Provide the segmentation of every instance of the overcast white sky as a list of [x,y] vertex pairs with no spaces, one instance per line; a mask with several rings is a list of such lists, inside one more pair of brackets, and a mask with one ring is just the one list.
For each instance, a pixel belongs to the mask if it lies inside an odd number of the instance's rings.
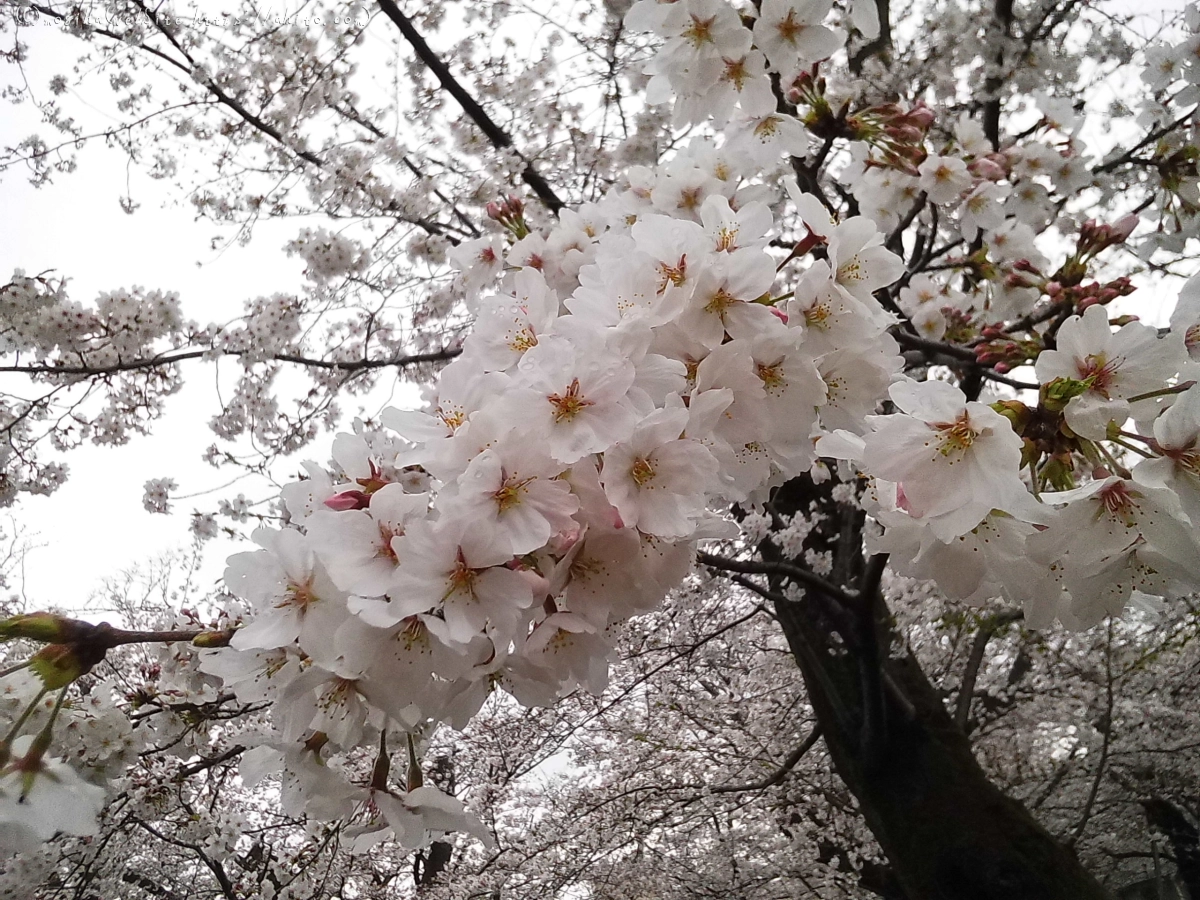
[[[99,291],[134,285],[178,291],[189,316],[203,322],[230,319],[250,296],[299,289],[302,263],[284,256],[279,248],[296,233],[296,222],[263,225],[251,246],[212,251],[208,244],[218,230],[210,223],[196,223],[177,185],[155,182],[128,166],[120,152],[96,144],[80,154],[80,170],[38,190],[14,173],[0,182],[0,278],[19,267],[30,273],[51,269],[69,277],[72,297],[89,303]],[[167,415],[152,436],[136,438],[126,447],[82,450],[69,454],[70,480],[51,498],[24,498],[14,512],[17,519],[43,547],[32,552],[25,563],[23,590],[31,605],[80,607],[104,577],[188,543],[188,516],[151,516],[141,507],[142,485],[148,478],[173,476],[184,494],[216,488],[230,476],[201,464],[199,455],[214,439],[206,424],[219,407],[209,366],[192,362],[186,388],[169,401]],[[52,74],[70,69],[75,43],[64,36],[45,33],[46,46],[36,46],[26,72],[33,84],[45,86]],[[39,128],[32,111],[0,103],[0,133],[8,143]],[[1183,7],[1181,0],[1122,0],[1119,6],[1150,14]],[[195,501],[179,501],[176,509],[187,514],[196,505],[212,509],[216,497],[237,493],[237,488]],[[131,193],[142,205],[132,217],[122,213],[117,198]],[[215,578],[229,545],[211,549],[210,571]],[[324,441],[304,456],[324,459],[328,442]],[[267,9],[290,12],[300,4],[278,2]],[[197,7],[219,13],[223,4],[205,2]],[[262,488],[246,493],[261,498]]]
[[[80,154],[80,170],[38,190],[13,172],[0,183],[0,276],[22,267],[29,274],[51,269],[70,278],[71,297],[88,304],[102,291],[136,285],[179,292],[187,315],[203,323],[231,319],[247,297],[299,289],[303,262],[280,253],[281,245],[296,233],[296,223],[267,223],[251,246],[212,251],[209,240],[219,232],[212,223],[196,222],[177,185],[155,182],[126,164],[121,152],[95,144]],[[231,476],[200,463],[199,454],[215,439],[206,424],[219,408],[209,365],[188,362],[186,387],[168,401],[167,415],[153,434],[117,448],[88,448],[69,454],[70,479],[53,496],[22,499],[13,514],[42,547],[27,556],[23,589],[32,606],[79,606],[104,577],[189,542],[187,516],[151,516],[141,507],[142,485],[148,478],[174,476],[184,494],[215,487]],[[47,48],[36,47],[27,70],[32,84],[44,86],[55,71],[69,68],[71,43],[60,37]],[[0,133],[7,138],[40,130],[30,110],[0,103]],[[130,192],[142,205],[134,215],[123,214],[117,198]],[[212,497],[194,501],[208,509],[216,505]],[[194,502],[181,501],[176,508],[189,513]]]

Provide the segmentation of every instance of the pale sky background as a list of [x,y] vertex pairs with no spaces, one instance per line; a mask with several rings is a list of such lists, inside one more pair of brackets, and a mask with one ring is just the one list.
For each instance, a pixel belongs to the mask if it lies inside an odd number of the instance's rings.
[[[154,181],[128,163],[120,151],[95,143],[79,154],[79,170],[38,189],[14,171],[0,183],[0,274],[6,278],[17,267],[31,274],[50,269],[68,278],[71,298],[88,304],[102,291],[135,285],[178,292],[186,315],[202,323],[228,320],[239,313],[244,300],[258,295],[299,290],[304,262],[284,255],[282,245],[297,234],[296,222],[263,223],[250,246],[211,250],[211,238],[225,232],[210,222],[197,222],[178,184]],[[241,487],[174,504],[180,515],[151,515],[142,508],[143,482],[154,477],[174,477],[183,495],[214,489],[234,476],[201,463],[200,453],[216,439],[206,424],[220,409],[209,363],[184,362],[185,388],[167,400],[166,414],[149,436],[135,436],[126,446],[106,448],[85,447],[64,456],[46,448],[46,458],[65,458],[71,472],[66,484],[50,497],[23,497],[12,513],[34,543],[48,545],[29,553],[18,584],[33,609],[47,605],[81,606],[104,577],[190,543],[189,514],[193,508],[214,509],[217,496],[235,495]],[[77,42],[60,35],[48,35],[47,47],[35,46],[27,70],[31,84],[45,86],[54,72],[69,69]],[[0,132],[6,139],[39,130],[34,111],[0,102]],[[208,574],[215,578],[232,544],[210,542]],[[142,204],[135,214],[126,216],[117,200],[129,192]],[[254,500],[265,496],[261,485],[246,492]]]
[[[0,278],[21,267],[29,274],[51,269],[70,278],[71,297],[89,304],[100,291],[136,285],[179,292],[187,316],[202,322],[227,320],[238,313],[245,299],[262,294],[297,291],[302,283],[302,261],[284,256],[281,247],[301,226],[296,221],[260,224],[252,245],[213,251],[208,244],[220,231],[212,223],[195,221],[178,185],[153,181],[126,163],[122,152],[95,144],[79,155],[80,169],[36,190],[15,171],[0,180]],[[167,414],[150,435],[116,448],[84,448],[66,455],[71,477],[52,497],[23,497],[11,512],[34,543],[46,545],[30,552],[17,583],[32,609],[52,605],[80,608],[104,578],[161,554],[190,544],[188,514],[193,508],[214,509],[217,497],[236,495],[240,486],[174,504],[179,516],[151,516],[141,505],[144,481],[159,477],[174,477],[184,495],[217,489],[232,476],[201,463],[199,454],[216,439],[206,425],[219,408],[209,363],[185,363],[185,389],[167,401]],[[31,82],[44,88],[54,73],[69,70],[78,41],[47,33],[45,47],[35,44],[26,70]],[[0,133],[7,144],[39,128],[34,111],[0,102]],[[216,540],[209,545],[205,578],[215,579],[233,544]],[[1182,8],[1180,0],[1130,0],[1126,6],[1147,14]],[[117,198],[130,192],[142,206],[132,217],[122,212]],[[331,438],[325,437],[300,457],[324,459]],[[295,11],[296,3],[265,4],[268,10]],[[218,13],[224,4],[205,2],[196,7]],[[263,499],[262,487],[245,489],[251,499]]]

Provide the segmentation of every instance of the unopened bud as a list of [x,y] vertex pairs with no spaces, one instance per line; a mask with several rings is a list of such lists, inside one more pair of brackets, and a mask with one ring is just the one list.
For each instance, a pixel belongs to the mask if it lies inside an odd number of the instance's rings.
[[1132,213],[1123,217],[1111,226],[1111,234],[1115,243],[1120,243],[1125,241],[1137,226],[1140,220],[1137,215]]
[[923,129],[927,129],[936,121],[936,115],[933,110],[923,104],[920,103],[915,106],[906,114],[906,118],[916,126]]
[[220,648],[228,646],[235,632],[235,629],[227,629],[220,631],[208,632],[196,636],[191,643],[198,648]]
[[29,667],[41,680],[46,690],[54,690],[65,687],[90,671],[93,666],[104,658],[104,650],[85,644],[48,644],[36,653],[29,661]]
[[324,502],[325,506],[335,511],[362,510],[368,508],[370,501],[369,495],[359,490],[347,490],[327,498]]
[[83,639],[91,634],[95,626],[88,623],[46,612],[36,612],[16,616],[0,621],[0,640],[25,639],[47,643],[67,643]]
[[1031,417],[1031,412],[1025,404],[1016,400],[1003,400],[991,404],[991,408],[1010,422],[1015,433],[1022,435]]
[[1065,378],[1057,378],[1041,386],[1040,393],[1040,402],[1043,407],[1052,412],[1061,412],[1070,400],[1085,393],[1089,388],[1087,382],[1075,379]]
[[992,159],[984,157],[974,160],[968,165],[968,169],[975,177],[989,181],[998,181],[1006,177],[1006,171],[1004,167]]

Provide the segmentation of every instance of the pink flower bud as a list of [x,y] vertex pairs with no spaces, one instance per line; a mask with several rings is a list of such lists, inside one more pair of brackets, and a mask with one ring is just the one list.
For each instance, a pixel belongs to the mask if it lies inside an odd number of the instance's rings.
[[995,161],[989,158],[980,158],[972,161],[968,166],[968,169],[974,176],[983,180],[992,181],[998,181],[1002,179],[1006,176],[1006,171],[1004,167]]
[[918,104],[909,111],[906,118],[916,126],[922,129],[927,129],[933,124],[936,119],[936,115],[933,110],[923,104]]
[[1139,217],[1135,214],[1131,213],[1118,220],[1111,228],[1111,234],[1115,243],[1120,243],[1125,241],[1137,226],[1139,222]]
[[348,490],[329,497],[324,501],[324,505],[333,510],[340,511],[365,509],[369,506],[370,496],[359,490]]

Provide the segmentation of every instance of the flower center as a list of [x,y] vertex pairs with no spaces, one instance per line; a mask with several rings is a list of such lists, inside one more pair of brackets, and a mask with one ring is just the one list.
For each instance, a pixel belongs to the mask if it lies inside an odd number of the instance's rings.
[[728,82],[732,83],[739,92],[743,90],[745,82],[750,76],[745,64],[745,57],[736,60],[724,59],[725,68],[724,79]]
[[796,21],[795,16],[795,10],[789,9],[786,19],[779,22],[775,26],[781,40],[789,44],[794,46],[799,35],[808,27],[803,23]]
[[287,586],[285,596],[280,602],[276,604],[276,608],[295,607],[303,614],[311,604],[315,603],[319,598],[313,593],[311,578],[301,584],[290,580]]
[[547,399],[554,408],[553,416],[555,423],[570,421],[581,411],[585,408],[595,405],[593,401],[588,400],[580,395],[580,387],[578,378],[574,378],[564,394],[550,394]]
[[1137,496],[1136,492],[1130,491],[1126,483],[1122,481],[1115,481],[1114,483],[1102,489],[1097,496],[1106,512],[1112,517],[1119,520],[1128,528],[1133,528],[1137,523],[1136,512],[1138,507],[1135,501]]
[[776,116],[772,115],[765,118],[756,125],[753,130],[754,135],[764,144],[774,138],[779,129],[780,119]]
[[1185,333],[1184,343],[1190,355],[1195,355],[1197,351],[1200,351],[1200,324],[1196,324],[1188,328]]
[[1088,382],[1090,389],[1109,399],[1109,391],[1115,380],[1115,376],[1123,361],[1122,357],[1110,360],[1103,354],[1090,354],[1085,359],[1082,364],[1077,367],[1080,375],[1080,379]]
[[839,282],[856,281],[861,280],[862,276],[862,267],[860,261],[857,256],[838,268],[836,278]]
[[501,487],[493,493],[500,514],[519,505],[522,501],[524,495],[528,491],[527,487],[535,478],[518,479],[515,475],[507,477]]
[[447,580],[448,588],[441,599],[444,601],[454,594],[459,593],[474,595],[474,582],[476,578],[476,571],[466,564],[461,548],[459,548],[455,565]]
[[712,29],[716,16],[705,19],[700,18],[693,14],[691,18],[691,24],[682,32],[682,37],[698,49],[705,44],[714,42]]
[[739,301],[723,287],[716,291],[704,308],[705,311],[715,315],[722,316],[727,309]]
[[980,433],[971,427],[968,414],[964,410],[953,423],[936,423],[932,426],[939,432],[941,440],[939,451],[943,456],[960,455],[970,448]]
[[650,462],[645,457],[637,457],[634,461],[630,469],[630,476],[637,485],[641,487],[654,478],[656,473]]
[[781,388],[787,383],[781,371],[782,362],[778,362],[772,365],[760,364],[756,364],[756,371],[766,390],[771,391]]
[[830,307],[827,303],[821,302],[817,302],[811,307],[803,311],[806,326],[820,330],[824,330],[828,327],[832,312]]
[[403,529],[398,529],[394,531],[390,526],[382,522],[378,523],[381,540],[375,554],[376,558],[382,558],[390,560],[394,563],[398,563],[398,557],[392,545],[392,539],[399,535],[403,535]]
[[456,407],[444,408],[439,406],[437,412],[437,416],[448,428],[452,432],[456,431],[464,423],[466,418],[464,410],[460,407]]
[[682,255],[676,265],[672,266],[664,262],[660,263],[658,268],[660,276],[657,292],[662,293],[670,283],[677,287],[681,286],[686,282],[687,274],[687,268],[686,255]]
[[697,188],[683,189],[680,193],[680,198],[676,208],[691,210],[696,208],[701,204],[702,198],[702,188],[696,187]]
[[522,328],[508,341],[508,345],[514,352],[523,353],[537,345],[538,340],[531,327],[527,325]]

